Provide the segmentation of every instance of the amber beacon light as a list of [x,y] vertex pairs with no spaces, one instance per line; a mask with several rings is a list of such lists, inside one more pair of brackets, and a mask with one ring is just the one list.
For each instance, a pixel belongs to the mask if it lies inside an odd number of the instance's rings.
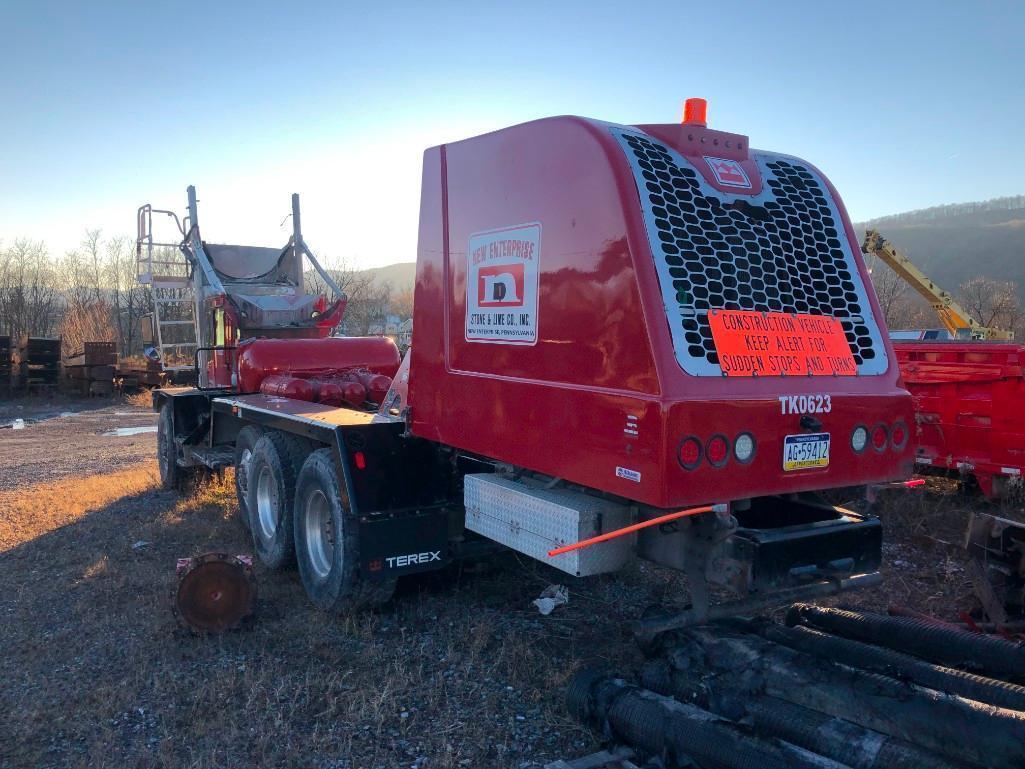
[[684,113],[683,124],[688,125],[702,126],[703,127],[707,125],[707,101],[702,98],[693,97],[686,99],[684,106]]

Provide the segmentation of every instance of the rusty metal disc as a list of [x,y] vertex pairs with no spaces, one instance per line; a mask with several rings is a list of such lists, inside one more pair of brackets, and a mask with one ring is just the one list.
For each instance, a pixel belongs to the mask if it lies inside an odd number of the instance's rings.
[[236,556],[224,553],[209,553],[188,559],[181,559],[178,563],[176,588],[172,591],[172,609],[179,622],[184,626],[194,631],[204,633],[216,633],[237,627],[243,619],[252,613],[256,597],[256,586],[250,559],[245,556]]

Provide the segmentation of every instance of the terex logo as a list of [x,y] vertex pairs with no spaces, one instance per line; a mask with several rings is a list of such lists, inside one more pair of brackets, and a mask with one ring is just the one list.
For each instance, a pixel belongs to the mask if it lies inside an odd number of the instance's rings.
[[738,161],[727,159],[705,156],[704,159],[709,166],[719,184],[726,186],[751,189],[752,185],[744,169]]
[[441,561],[440,551],[431,551],[398,556],[388,557],[384,559],[387,563],[389,568],[400,568],[408,566],[429,563],[435,561]]
[[524,264],[520,263],[483,267],[478,270],[478,303],[480,307],[505,307],[524,306]]

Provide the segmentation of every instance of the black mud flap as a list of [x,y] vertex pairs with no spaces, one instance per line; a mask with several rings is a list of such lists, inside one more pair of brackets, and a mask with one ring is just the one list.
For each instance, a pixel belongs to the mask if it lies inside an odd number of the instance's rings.
[[451,560],[449,549],[449,510],[439,506],[407,511],[391,511],[360,516],[359,531],[360,568],[364,577],[371,579],[392,578],[408,574],[437,570],[446,566]]

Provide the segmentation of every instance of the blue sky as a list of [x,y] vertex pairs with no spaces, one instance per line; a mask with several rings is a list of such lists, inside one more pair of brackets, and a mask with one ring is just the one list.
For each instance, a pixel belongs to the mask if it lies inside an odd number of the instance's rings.
[[87,226],[134,237],[134,211],[142,202],[181,209],[187,183],[198,185],[205,236],[210,240],[271,245],[285,242],[290,192],[302,193],[306,238],[315,249],[364,267],[414,259],[421,155],[425,147],[542,116],[568,113],[625,123],[677,121],[687,95],[708,98],[710,126],[749,135],[753,146],[804,156],[832,178],[855,220],[932,205],[1025,193],[1025,85],[1025,2],[710,3],[706,2],[460,3],[60,2],[0,0],[0,26],[5,42],[0,95],[0,239],[42,238],[56,254],[74,246]]

